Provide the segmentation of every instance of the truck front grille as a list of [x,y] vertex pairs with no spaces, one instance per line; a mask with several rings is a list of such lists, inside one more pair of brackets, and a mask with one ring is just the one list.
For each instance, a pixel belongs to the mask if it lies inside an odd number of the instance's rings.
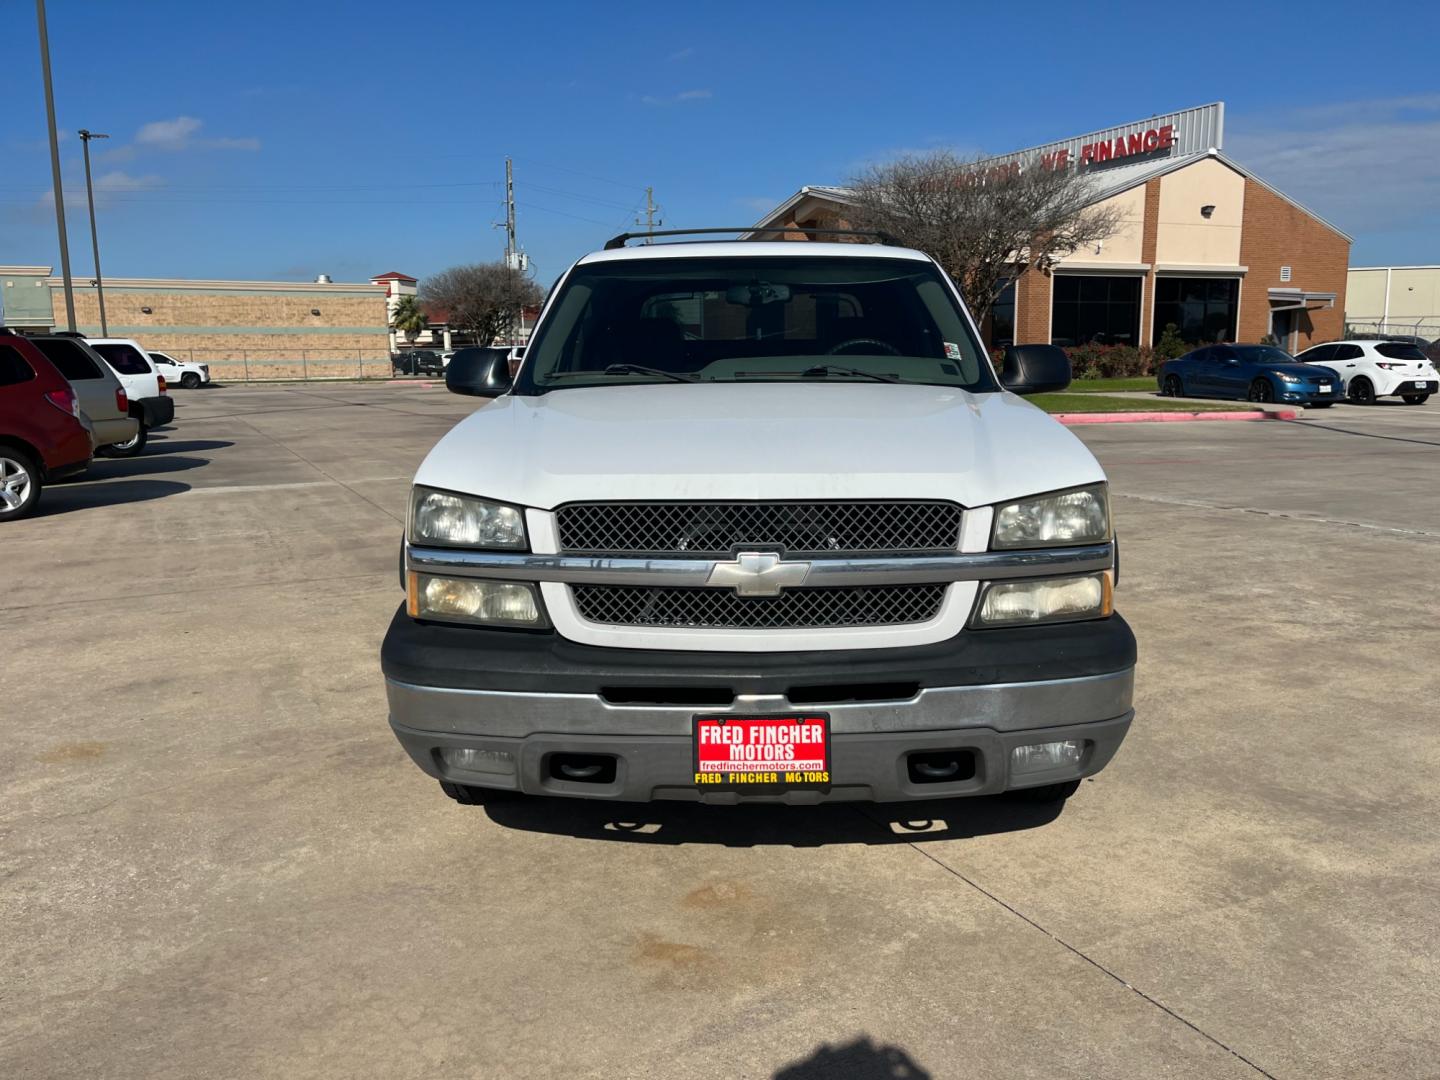
[[944,583],[894,586],[797,588],[784,590],[777,597],[742,597],[730,588],[696,587],[641,587],[598,585],[572,585],[572,594],[581,617],[596,624],[674,628],[737,629],[823,628],[902,625],[925,622],[938,615],[947,587]]
[[958,546],[962,507],[948,502],[861,502],[823,502],[589,503],[564,505],[555,512],[560,551],[571,554],[726,556],[749,546],[779,549],[790,555],[884,554],[953,552]]

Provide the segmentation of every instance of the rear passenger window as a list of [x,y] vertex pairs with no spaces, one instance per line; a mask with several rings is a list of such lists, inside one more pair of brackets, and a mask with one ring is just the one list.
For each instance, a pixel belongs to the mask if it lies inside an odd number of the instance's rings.
[[32,342],[56,367],[65,378],[70,382],[98,379],[104,377],[96,364],[76,342],[60,339],[39,339]]
[[92,345],[116,371],[123,374],[138,375],[149,374],[152,370],[145,358],[131,345],[120,343],[100,343]]
[[13,346],[0,344],[0,386],[14,385],[35,379],[35,372],[26,359]]
[[1362,349],[1358,346],[1354,345],[1342,345],[1337,348],[1335,356],[1335,360],[1345,360],[1358,359],[1362,357],[1363,353]]
[[1381,355],[1391,359],[1402,360],[1426,360],[1425,355],[1416,345],[1404,342],[1382,342],[1375,346],[1377,352]]

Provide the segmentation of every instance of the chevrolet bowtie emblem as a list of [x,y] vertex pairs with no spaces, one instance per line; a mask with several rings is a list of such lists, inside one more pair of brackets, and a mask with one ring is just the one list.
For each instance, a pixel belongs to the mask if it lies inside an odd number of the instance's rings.
[[811,564],[807,562],[783,562],[778,554],[767,552],[740,552],[733,562],[717,563],[712,569],[707,580],[708,586],[733,587],[740,596],[771,597],[779,595],[781,588],[801,586],[807,578]]

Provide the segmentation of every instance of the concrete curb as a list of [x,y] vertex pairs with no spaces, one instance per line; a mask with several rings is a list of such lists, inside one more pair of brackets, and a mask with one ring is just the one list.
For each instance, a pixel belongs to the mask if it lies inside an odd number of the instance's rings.
[[1154,422],[1296,420],[1299,414],[1297,410],[1248,410],[1244,411],[1200,411],[1194,412],[1172,411],[1099,413],[1062,413],[1052,414],[1055,419],[1068,426],[1092,424]]

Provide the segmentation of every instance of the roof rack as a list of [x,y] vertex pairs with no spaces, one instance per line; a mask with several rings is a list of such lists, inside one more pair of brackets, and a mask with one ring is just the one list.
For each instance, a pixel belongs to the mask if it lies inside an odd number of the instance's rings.
[[628,240],[665,236],[742,233],[746,234],[800,232],[816,235],[868,237],[887,245],[898,245],[897,239],[890,234],[877,230],[815,228],[796,226],[758,227],[753,225],[744,227],[659,230],[648,232],[626,232],[611,238],[604,245],[605,250],[624,248]]

